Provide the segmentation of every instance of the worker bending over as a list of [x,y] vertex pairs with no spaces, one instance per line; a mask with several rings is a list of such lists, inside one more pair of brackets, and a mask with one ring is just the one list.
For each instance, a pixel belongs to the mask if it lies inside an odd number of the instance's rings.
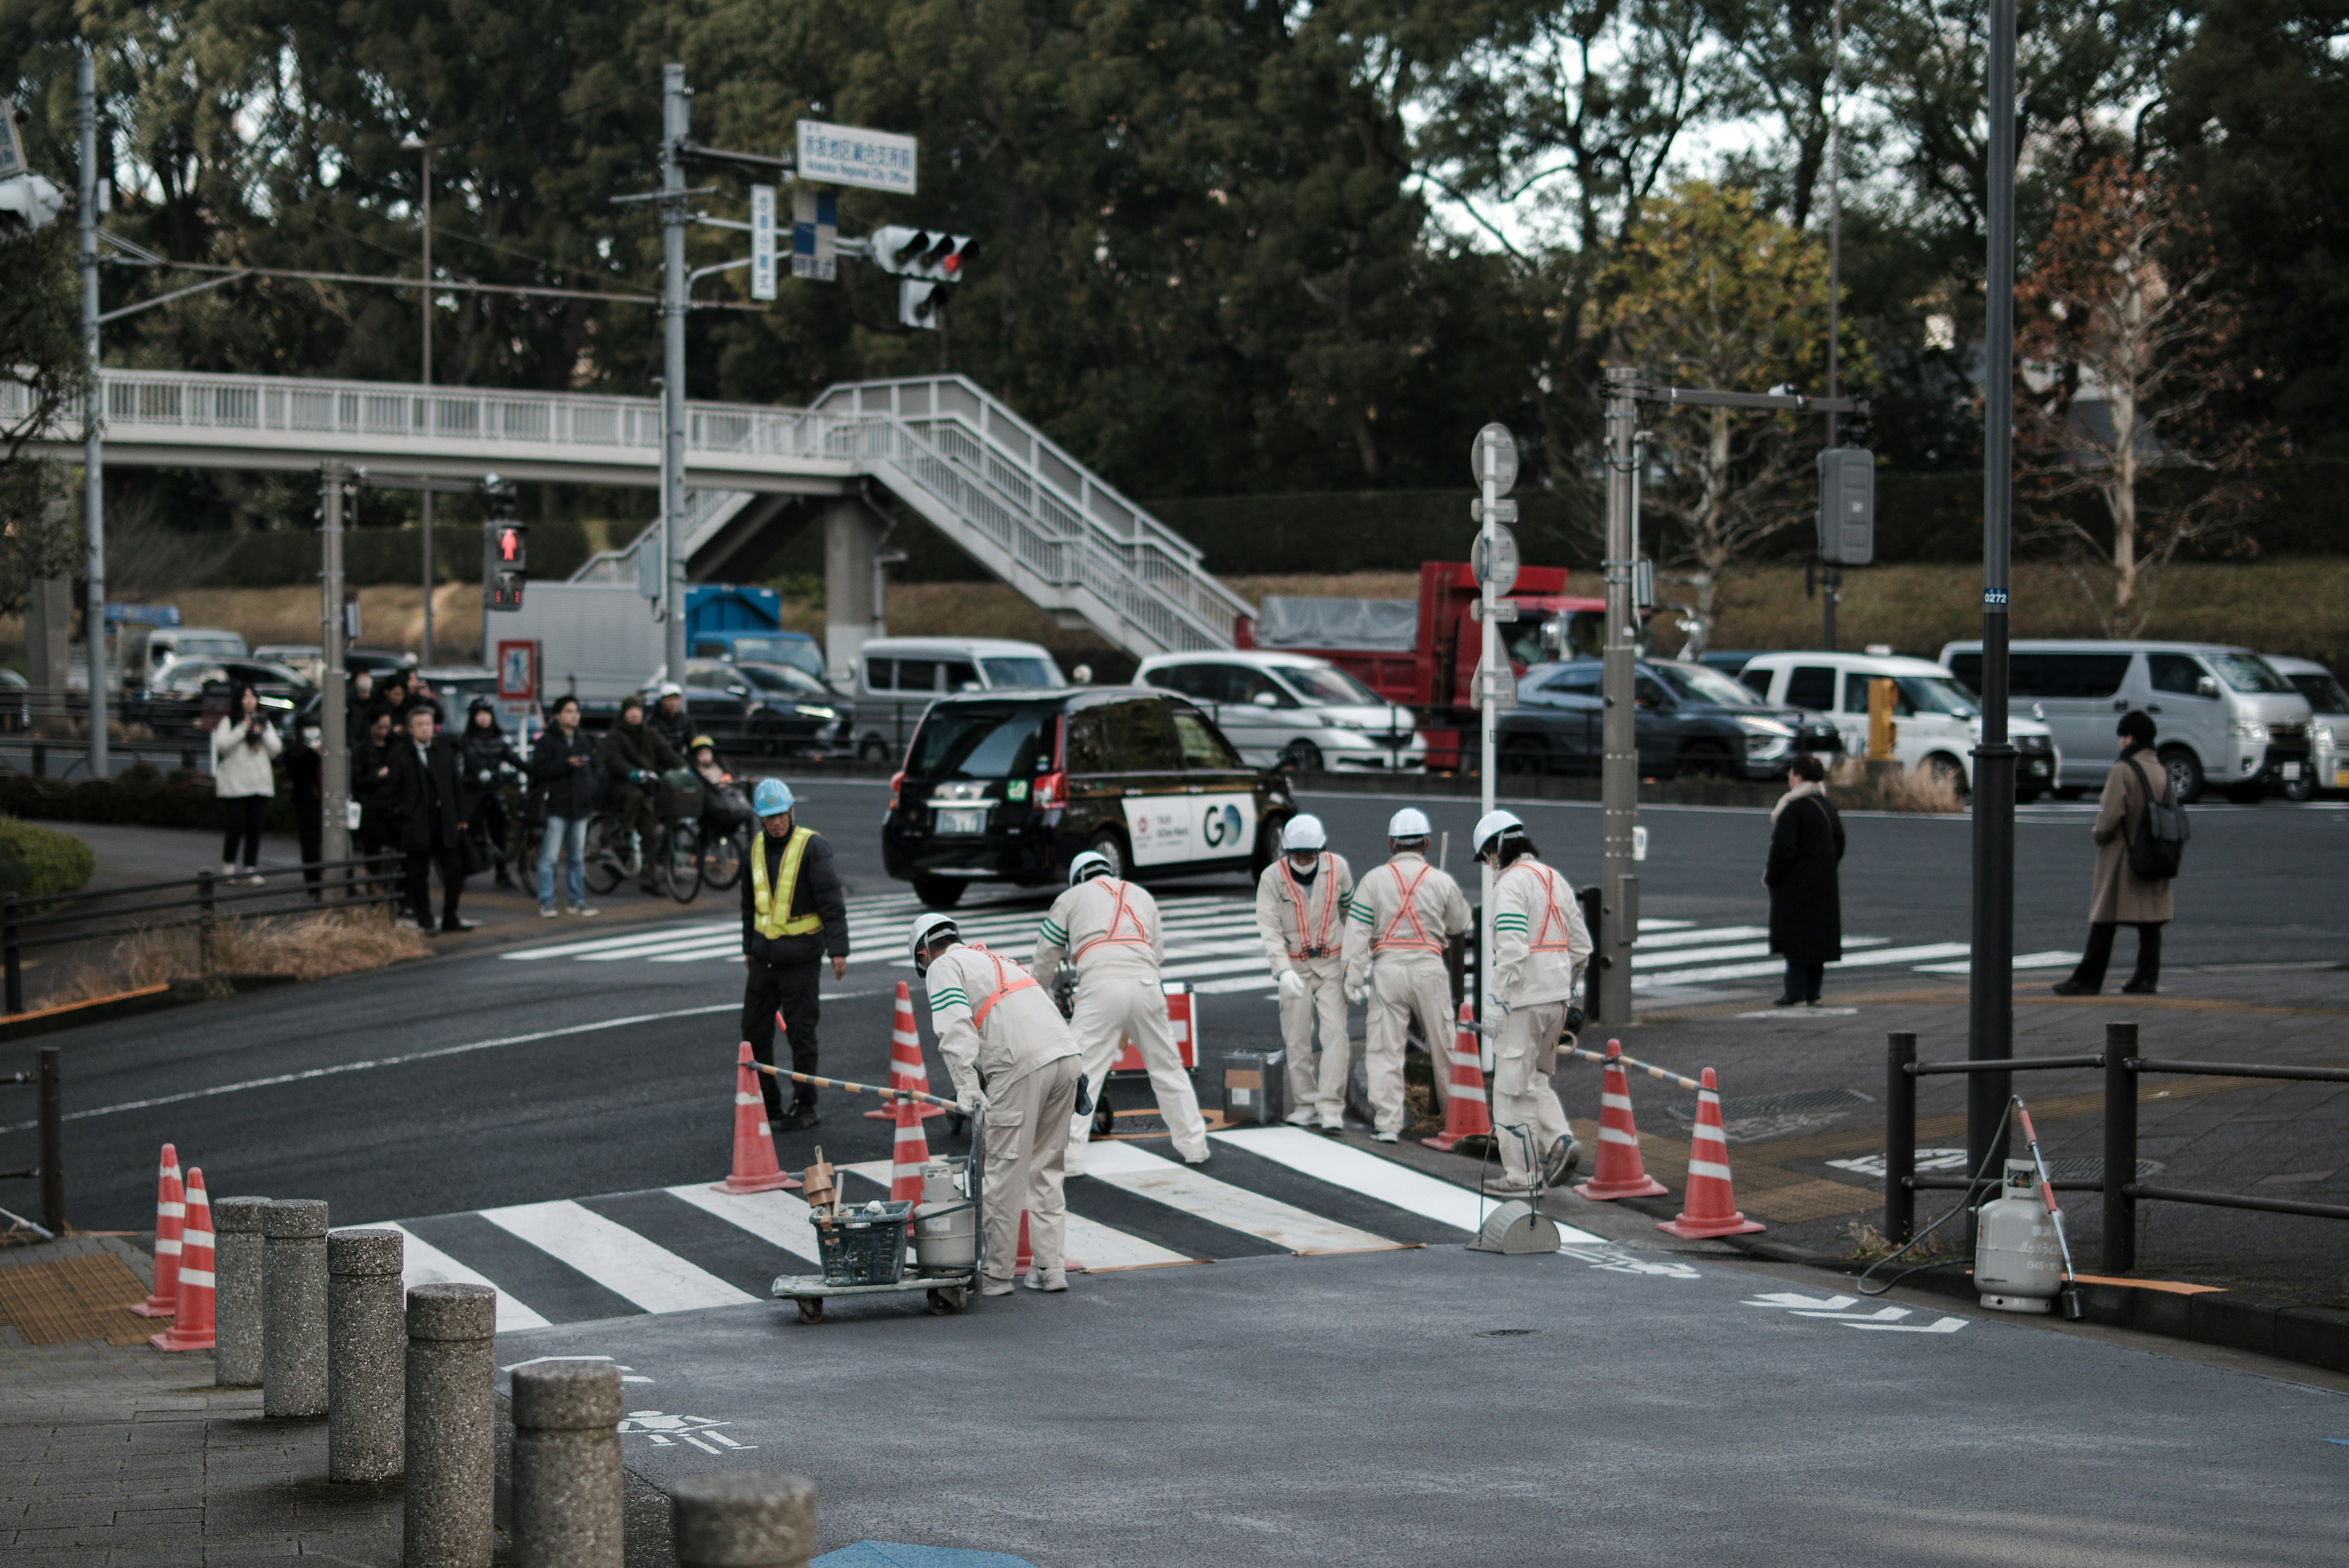
[[[1147,890],[1116,877],[1107,857],[1090,850],[1075,857],[1070,867],[1071,887],[1053,903],[1039,931],[1033,960],[1034,973],[1050,977],[1065,954],[1078,971],[1079,981],[1070,1023],[1082,1054],[1083,1104],[1093,1105],[1126,1037],[1133,1038],[1140,1051],[1175,1151],[1189,1164],[1202,1165],[1210,1158],[1205,1123],[1171,1030],[1161,976],[1164,942],[1158,907]],[[1068,1173],[1082,1174],[1087,1129],[1081,1118],[1071,1129]]]
[[1584,1014],[1574,1001],[1593,948],[1569,879],[1542,862],[1519,817],[1505,810],[1483,816],[1472,833],[1475,857],[1495,867],[1492,978],[1486,1023],[1498,1024],[1491,1113],[1504,1168],[1504,1184],[1487,1190],[1520,1197],[1533,1189],[1533,1161],[1538,1160],[1543,1186],[1556,1186],[1569,1179],[1579,1156],[1552,1083],[1560,1037],[1581,1028]]
[[[1343,857],[1326,849],[1326,830],[1318,816],[1300,814],[1285,824],[1280,840],[1284,854],[1264,870],[1257,890],[1257,920],[1278,989],[1278,1012],[1286,1054],[1289,1124],[1335,1133],[1342,1130],[1345,1090],[1351,1062],[1344,981],[1345,923],[1353,888],[1351,870]],[[1315,1049],[1316,1020],[1319,1023],[1319,1052]]]
[[[1389,824],[1390,859],[1365,875],[1354,889],[1346,926],[1345,961],[1348,1000],[1367,1002],[1365,1048],[1368,1085],[1378,1142],[1396,1142],[1405,1121],[1404,1061],[1406,1028],[1414,1013],[1433,1058],[1441,1064],[1455,1027],[1446,954],[1450,939],[1472,929],[1471,910],[1456,882],[1423,857],[1431,825],[1423,811],[1406,807],[1394,814]],[[1438,1107],[1449,1106],[1448,1073],[1440,1069],[1432,1075]]]
[[963,940],[952,916],[927,912],[915,919],[910,941],[913,961],[926,987],[935,1033],[963,1111],[984,1120],[983,1167],[987,1245],[979,1293],[1007,1295],[1012,1287],[1021,1211],[1029,1214],[1032,1267],[1024,1282],[1032,1290],[1065,1291],[1063,1158],[1080,1081],[1078,1048],[1047,991],[1016,962]]

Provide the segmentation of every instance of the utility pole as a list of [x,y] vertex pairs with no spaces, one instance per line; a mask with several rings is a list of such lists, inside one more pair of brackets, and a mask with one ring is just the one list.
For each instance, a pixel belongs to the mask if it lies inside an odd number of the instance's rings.
[[[1515,673],[1497,628],[1504,613],[1514,615],[1515,604],[1503,597],[1515,586],[1518,569],[1513,536],[1503,526],[1504,519],[1515,516],[1515,503],[1501,500],[1517,478],[1518,457],[1512,433],[1495,422],[1481,429],[1472,447],[1474,473],[1481,492],[1475,514],[1480,528],[1474,554],[1480,594],[1476,608],[1480,642],[1475,698],[1480,732],[1479,768],[1481,814],[1487,816],[1496,808],[1497,728],[1506,691],[1509,706],[1515,703]],[[1491,975],[1494,933],[1495,870],[1490,862],[1479,861],[1479,992],[1493,996]],[[1489,1023],[1482,994],[1475,999],[1478,1020]]]
[[1637,622],[1633,587],[1640,545],[1634,500],[1637,460],[1638,370],[1630,367],[1609,367],[1606,372],[1606,560],[1602,563],[1608,616],[1603,650],[1601,930],[1595,960],[1600,964],[1599,1019],[1612,1028],[1631,1021],[1632,946],[1638,936],[1638,882],[1633,856],[1639,781],[1634,709]]
[[[2012,532],[2016,0],[1990,0],[1989,145],[1984,389],[1985,396],[1982,742],[1974,751],[1972,919],[1970,972],[1969,1057],[1976,1061],[2010,1059],[2013,1054],[2013,995],[2015,752],[2009,738],[2009,598]],[[1995,1136],[2011,1091],[2011,1073],[1968,1074],[1968,1171],[1994,1156],[2002,1161],[2005,1139]]]
[[328,461],[321,467],[321,624],[324,661],[322,701],[322,859],[330,864],[349,858],[347,802],[349,796],[344,597],[343,506],[349,471],[339,462]]
[[681,62],[663,66],[663,132],[660,154],[665,355],[661,487],[667,679],[683,685],[687,654],[683,519],[685,491],[686,403],[686,320],[688,284],[684,232],[691,217],[687,209],[682,148],[689,134],[689,91]]
[[[1826,397],[1838,398],[1840,227],[1840,74],[1843,19],[1841,0],[1837,0],[1833,8],[1826,160],[1829,191],[1829,286],[1826,376]],[[1831,652],[1837,647],[1836,620],[1841,578],[1841,566],[1829,564],[1823,568],[1823,646]],[[1831,410],[1826,414],[1825,446],[1831,450],[1837,446],[1838,416]]]
[[98,234],[98,110],[94,58],[86,47],[78,61],[78,126],[79,136],[79,265],[83,286],[83,336],[91,384],[84,407],[86,578],[88,588],[85,620],[89,705],[88,771],[93,779],[110,776],[106,643],[102,423],[105,392],[99,380],[100,353]]
[[[419,198],[422,286],[419,291],[421,360],[420,385],[428,389],[423,400],[426,440],[433,439],[436,413],[429,390],[433,382],[433,306],[431,247],[431,146],[413,131],[402,142],[403,149],[420,152]],[[423,608],[420,665],[430,668],[434,663],[434,492],[427,487],[421,496],[421,561]]]

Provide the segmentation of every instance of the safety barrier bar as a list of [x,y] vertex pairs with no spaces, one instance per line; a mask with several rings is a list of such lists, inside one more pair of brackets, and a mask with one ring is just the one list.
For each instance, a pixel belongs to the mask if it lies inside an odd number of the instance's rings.
[[874,1095],[885,1099],[902,1098],[950,1110],[959,1110],[959,1102],[918,1091],[873,1085],[803,1074],[752,1061],[750,1064],[754,1071],[811,1086],[830,1088],[842,1091]]
[[[0,1085],[30,1085],[37,1090],[38,1163],[32,1167],[0,1170],[0,1179],[36,1179],[39,1184],[40,1225],[34,1227],[50,1240],[64,1232],[63,1212],[61,1054],[59,1046],[38,1047],[36,1070],[0,1075]],[[24,1223],[19,1217],[0,1209],[0,1213]]]

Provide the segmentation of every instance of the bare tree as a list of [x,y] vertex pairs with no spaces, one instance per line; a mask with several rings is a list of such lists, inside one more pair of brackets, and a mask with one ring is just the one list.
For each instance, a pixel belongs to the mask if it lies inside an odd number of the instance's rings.
[[0,615],[22,610],[33,580],[69,573],[77,558],[78,534],[72,511],[62,504],[61,466],[38,457],[27,448],[62,425],[73,402],[88,387],[89,378],[79,338],[79,303],[73,268],[75,230],[55,223],[31,234],[0,233],[0,277],[11,280],[0,292]]

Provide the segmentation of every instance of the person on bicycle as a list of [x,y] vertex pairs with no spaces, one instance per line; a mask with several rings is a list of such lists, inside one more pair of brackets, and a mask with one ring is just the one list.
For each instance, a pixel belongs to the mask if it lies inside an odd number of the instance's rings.
[[487,841],[498,887],[512,889],[515,887],[507,866],[509,819],[499,770],[508,766],[519,772],[526,766],[500,725],[493,700],[485,695],[475,697],[469,706],[467,723],[459,742],[461,810],[477,833]]
[[[793,1071],[812,1076],[818,1070],[819,989],[822,961],[827,954],[834,979],[845,977],[849,943],[844,899],[830,846],[819,834],[794,822],[794,796],[782,780],[760,780],[752,802],[762,829],[752,846],[750,873],[741,878],[744,961],[748,969],[740,1030],[757,1062],[773,1065],[775,1024],[779,1012],[789,1038]],[[773,1131],[793,1131],[819,1126],[814,1086],[796,1084],[791,1111],[782,1111],[779,1080],[773,1074],[760,1074],[767,1112]]]
[[712,738],[705,733],[691,736],[688,747],[688,765],[702,783],[703,803],[700,822],[705,840],[722,838],[744,826],[750,814],[748,802],[742,796],[736,779],[718,753]]
[[660,774],[685,766],[684,760],[667,740],[646,724],[643,699],[632,695],[623,700],[619,717],[601,743],[602,765],[606,780],[606,811],[616,826],[626,832],[627,862],[632,870],[644,867],[644,851],[652,840],[656,825],[656,788]]

